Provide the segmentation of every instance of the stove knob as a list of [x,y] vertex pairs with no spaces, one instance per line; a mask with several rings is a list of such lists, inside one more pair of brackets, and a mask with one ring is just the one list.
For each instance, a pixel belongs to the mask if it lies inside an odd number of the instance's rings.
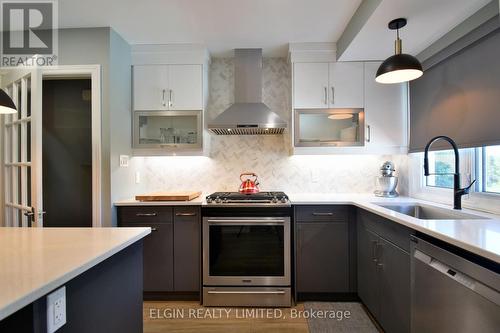
[[278,203],[278,199],[275,195],[272,199],[272,203]]
[[207,197],[206,200],[207,203],[212,203],[212,198],[211,197]]
[[215,202],[217,203],[221,203],[222,201],[220,197],[216,197]]
[[281,198],[281,202],[283,203],[287,203],[288,200],[286,196],[284,196]]

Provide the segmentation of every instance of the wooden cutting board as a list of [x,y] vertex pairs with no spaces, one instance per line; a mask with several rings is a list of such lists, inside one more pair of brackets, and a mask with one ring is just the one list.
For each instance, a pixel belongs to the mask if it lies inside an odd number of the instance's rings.
[[138,195],[134,198],[138,201],[189,201],[194,199],[200,196],[202,192],[200,191],[184,191],[180,192],[158,192],[147,194],[142,195]]

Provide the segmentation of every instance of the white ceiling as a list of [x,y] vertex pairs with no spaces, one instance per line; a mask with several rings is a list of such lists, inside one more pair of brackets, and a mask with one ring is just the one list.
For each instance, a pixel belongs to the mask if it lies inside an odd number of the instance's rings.
[[263,47],[265,56],[286,56],[289,42],[335,42],[339,37],[362,0],[64,0],[59,2],[59,24],[60,28],[79,27],[111,26],[131,44],[154,43],[199,43],[207,46],[213,56],[225,56],[231,54],[231,49],[239,47]]
[[[265,56],[286,56],[289,42],[336,42],[339,38],[362,0],[61,0],[59,4],[59,24],[60,28],[111,26],[131,44],[193,43],[206,45],[213,56],[230,56],[232,49],[240,47],[263,47]],[[393,53],[394,32],[387,29],[387,22],[398,17],[407,17],[408,25],[401,31],[404,52],[416,55],[491,0],[383,0],[342,55],[341,60],[378,60],[386,58]]]
[[388,21],[400,17],[407,18],[408,22],[407,26],[400,30],[400,35],[403,41],[403,52],[416,55],[422,51],[453,28],[492,0],[383,0],[342,55],[339,60],[380,60],[386,58],[394,53],[394,41],[397,34],[387,28]]

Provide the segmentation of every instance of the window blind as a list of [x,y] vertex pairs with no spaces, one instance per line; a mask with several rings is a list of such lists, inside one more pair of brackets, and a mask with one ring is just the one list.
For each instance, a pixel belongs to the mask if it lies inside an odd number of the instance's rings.
[[[500,22],[497,15],[494,21],[490,22],[470,33],[477,39],[471,42],[471,36],[465,36],[441,52],[447,55],[446,59],[441,60],[426,70],[421,78],[410,83],[410,152],[422,152],[429,140],[438,135],[446,135],[455,140],[460,148],[475,147],[500,144]],[[451,149],[446,143],[438,142],[432,148],[439,149]],[[461,49],[456,48],[460,43],[467,45]]]

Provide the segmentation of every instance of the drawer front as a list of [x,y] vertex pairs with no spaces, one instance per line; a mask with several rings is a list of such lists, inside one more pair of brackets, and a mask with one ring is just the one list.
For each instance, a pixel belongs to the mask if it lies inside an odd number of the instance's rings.
[[118,213],[119,223],[171,223],[173,220],[173,211],[172,207],[158,206],[132,206],[130,207],[120,207]]
[[185,222],[196,221],[201,220],[201,216],[200,207],[192,206],[181,206],[177,207],[174,207],[173,211],[174,213],[174,219],[176,222],[180,222],[187,221]]
[[409,252],[410,248],[410,235],[416,234],[413,230],[387,219],[366,211],[360,209],[358,212],[358,222],[367,229],[370,230],[408,252]]
[[348,221],[349,207],[345,206],[325,205],[308,205],[306,206],[297,206],[295,209],[295,216],[297,222],[323,222],[344,223]]

